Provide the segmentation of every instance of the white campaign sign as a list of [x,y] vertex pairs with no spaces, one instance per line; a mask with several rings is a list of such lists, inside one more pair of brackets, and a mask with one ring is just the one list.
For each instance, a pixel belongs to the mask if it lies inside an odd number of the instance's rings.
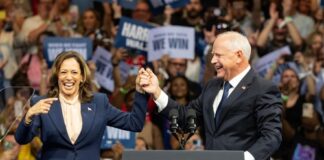
[[266,72],[267,74],[268,69],[270,69],[272,64],[281,56],[284,55],[290,55],[291,53],[290,48],[287,46],[281,48],[269,53],[261,58],[254,64],[254,68],[261,76],[265,76]]
[[95,75],[97,80],[101,87],[103,87],[108,90],[112,92],[114,89],[114,83],[113,76],[112,72],[113,68],[111,64],[111,58],[112,56],[110,52],[101,47],[97,47],[97,48],[94,55],[92,59],[95,63],[97,68]]
[[195,34],[194,29],[190,27],[171,26],[167,26],[165,27],[161,27],[152,29],[149,31],[148,44],[148,61],[151,61],[160,59],[164,54],[168,54],[173,58],[183,58],[192,59],[194,58],[195,40]]

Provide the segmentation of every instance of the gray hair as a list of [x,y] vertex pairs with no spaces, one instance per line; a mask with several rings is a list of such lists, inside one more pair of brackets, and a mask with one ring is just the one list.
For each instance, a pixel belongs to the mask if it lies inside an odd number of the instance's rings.
[[227,31],[229,32],[224,32],[219,34],[217,37],[217,39],[220,38],[224,39],[224,43],[225,43],[227,48],[231,51],[234,52],[239,51],[239,50],[243,52],[243,53],[247,59],[250,59],[251,51],[251,46],[246,36],[245,36],[238,32],[232,31]]

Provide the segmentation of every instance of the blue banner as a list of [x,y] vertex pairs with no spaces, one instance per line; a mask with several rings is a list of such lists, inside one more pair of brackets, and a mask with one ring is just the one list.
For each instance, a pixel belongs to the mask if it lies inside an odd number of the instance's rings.
[[92,50],[92,43],[91,39],[87,38],[71,38],[51,37],[47,37],[44,39],[43,48],[44,58],[45,58],[47,62],[49,67],[51,66],[57,55],[64,51],[75,51],[82,55],[85,60],[89,60],[91,57],[93,51]]
[[164,0],[165,4],[168,5],[169,5],[173,8],[179,8],[183,7],[191,1],[189,0]]
[[118,141],[120,143],[127,149],[134,149],[135,147],[135,132],[131,132],[108,126],[107,126],[104,134],[102,140],[101,145],[101,149],[107,149],[111,148],[113,144],[114,144]]
[[122,8],[134,10],[138,1],[139,0],[98,0],[96,1],[106,2],[110,3],[117,2],[117,4],[119,4]]
[[120,20],[119,27],[115,40],[115,47],[118,48],[124,47],[123,48],[135,49],[144,53],[148,52],[147,51],[148,32],[154,26],[145,23],[128,18],[124,17],[123,16]]
[[118,4],[122,6],[122,8],[124,8],[134,10],[136,6],[138,0],[118,0]]
[[152,11],[154,15],[160,14],[163,13],[164,9],[166,5],[170,5],[173,8],[179,8],[183,7],[191,1],[188,0],[150,0],[148,1]]

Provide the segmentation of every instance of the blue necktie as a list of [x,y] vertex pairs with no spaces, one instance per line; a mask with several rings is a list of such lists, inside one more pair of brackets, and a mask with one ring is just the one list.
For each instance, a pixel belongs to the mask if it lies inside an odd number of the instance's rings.
[[231,85],[227,80],[224,84],[224,88],[222,98],[220,102],[216,111],[215,117],[215,121],[216,127],[217,127],[219,123],[219,119],[222,111],[223,109],[223,105],[228,96],[229,90],[232,86]]

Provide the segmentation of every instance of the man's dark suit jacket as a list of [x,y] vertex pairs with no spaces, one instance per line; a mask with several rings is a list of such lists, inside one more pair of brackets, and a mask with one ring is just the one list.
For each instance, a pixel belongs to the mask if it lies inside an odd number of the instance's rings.
[[[100,160],[100,145],[104,131],[107,125],[126,130],[135,131],[141,131],[144,125],[147,105],[147,97],[142,94],[136,93],[132,112],[128,113],[126,112],[122,112],[118,109],[114,107],[108,102],[108,98],[104,94],[96,93],[93,98],[89,103],[81,103],[81,110],[83,124],[81,132],[74,145],[71,142],[68,136],[64,122],[60,102],[58,101],[54,101],[48,114],[44,114],[34,117],[32,122],[29,126],[25,125],[24,120],[21,121],[15,135],[16,141],[20,144],[25,144],[30,142],[34,136],[39,135],[38,132],[40,130],[40,136],[43,143],[41,154],[41,159],[46,160]],[[45,97],[36,97],[31,100],[31,105],[33,105]]]
[[265,80],[260,77],[251,69],[229,96],[223,105],[223,110],[220,116],[220,122],[217,129],[215,126],[213,103],[224,82],[222,79],[213,79],[207,83],[198,99],[194,100],[186,107],[180,106],[173,100],[169,98],[168,103],[166,108],[162,110],[162,114],[167,116],[171,108],[178,108],[179,112],[179,120],[181,124],[185,124],[185,114],[189,108],[194,108],[197,114],[198,123],[204,127],[205,133],[205,148],[209,150],[240,150],[250,152],[256,160],[268,159],[279,147],[282,139],[281,132],[282,127],[280,118],[282,110],[281,95],[277,87],[270,82]]

